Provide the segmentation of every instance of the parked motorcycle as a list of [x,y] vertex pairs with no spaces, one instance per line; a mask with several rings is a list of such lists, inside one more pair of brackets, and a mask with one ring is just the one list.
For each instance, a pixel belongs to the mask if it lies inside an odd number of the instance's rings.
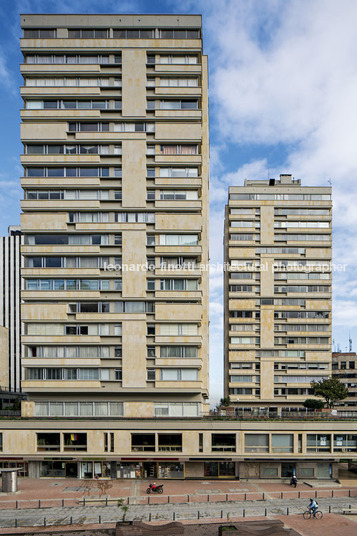
[[153,493],[157,493],[162,494],[163,492],[163,484],[159,485],[156,485],[154,482],[153,484],[149,484],[149,486],[146,491],[147,493],[148,494]]

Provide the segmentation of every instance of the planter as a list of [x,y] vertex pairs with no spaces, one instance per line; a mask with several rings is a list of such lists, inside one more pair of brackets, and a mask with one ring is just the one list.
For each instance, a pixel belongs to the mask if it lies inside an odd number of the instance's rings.
[[218,535],[221,536],[232,536],[236,534],[239,534],[238,529],[235,525],[221,525],[219,526]]

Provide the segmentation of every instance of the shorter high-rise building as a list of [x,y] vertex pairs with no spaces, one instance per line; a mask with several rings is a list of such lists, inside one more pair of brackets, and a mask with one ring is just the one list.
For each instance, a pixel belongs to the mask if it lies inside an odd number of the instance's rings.
[[11,391],[21,391],[21,315],[20,311],[21,295],[21,281],[20,270],[21,266],[20,255],[21,231],[19,226],[9,226],[9,235],[1,237],[0,258],[0,325],[7,329],[7,334],[1,329],[2,339],[7,337],[7,341],[2,344],[3,349],[7,348],[4,353],[8,356],[1,360],[1,368],[2,372],[1,377],[0,388]]
[[332,357],[332,374],[337,377],[348,388],[349,396],[335,405],[340,407],[343,406],[351,410],[357,410],[357,357],[356,352],[333,352]]
[[312,395],[311,382],[326,379],[331,373],[331,188],[302,186],[300,180],[293,179],[291,175],[281,175],[278,180],[246,180],[243,187],[230,187],[225,219],[225,348],[225,396],[229,396],[234,405],[245,410],[280,412],[300,410],[304,400]]

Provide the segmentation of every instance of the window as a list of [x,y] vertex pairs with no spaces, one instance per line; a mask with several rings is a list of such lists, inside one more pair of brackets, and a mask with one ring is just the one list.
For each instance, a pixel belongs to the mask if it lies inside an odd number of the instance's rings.
[[68,128],[69,132],[109,132],[109,123],[96,122],[92,123],[75,123],[71,122],[69,123],[68,124]]
[[[165,64],[198,64],[198,56],[196,55],[160,55],[158,59],[159,59],[158,63]],[[149,62],[149,55],[148,58],[148,63],[156,63],[154,58],[154,62],[152,62],[152,55]]]
[[43,28],[41,29],[24,29],[24,34],[23,34],[25,39],[49,39],[56,38],[56,29],[47,29]]
[[114,452],[114,433],[112,432],[104,432],[104,451],[107,452]]
[[159,334],[162,336],[178,336],[182,335],[193,336],[198,335],[198,328],[197,324],[160,324],[159,329]]
[[198,381],[198,369],[161,369],[161,373],[160,377],[161,381]]
[[249,434],[245,433],[245,452],[269,452],[269,434]]
[[120,369],[115,369],[114,372],[114,379],[117,381],[122,381],[122,368],[118,368]]
[[113,131],[116,132],[155,132],[155,123],[135,122],[137,123],[127,123],[121,122],[123,123],[114,123],[114,127]]
[[272,434],[271,439],[271,446],[272,452],[293,452],[293,435],[291,434]]
[[160,346],[160,358],[198,358],[198,347],[192,346]]
[[147,349],[147,357],[150,358],[155,358],[156,356],[156,351],[155,346],[148,346]]
[[156,377],[156,373],[155,369],[151,368],[148,368],[147,371],[147,381],[155,381]]
[[155,451],[155,434],[151,434],[131,433],[131,450],[135,452],[146,452]]
[[155,29],[131,28],[129,29],[113,29],[113,37],[117,39],[151,39],[155,38]]
[[159,86],[178,87],[197,87],[199,84],[198,78],[185,78],[182,77],[178,78],[160,78]]
[[87,451],[87,433],[64,433],[63,436],[64,448],[63,446],[64,451]]
[[147,291],[155,291],[155,279],[147,279]]
[[182,452],[182,434],[178,433],[164,434],[166,433],[158,433],[158,450],[162,452]]
[[194,246],[198,245],[199,240],[198,239],[198,235],[182,235],[169,234],[165,235],[159,235],[159,244],[169,246]]
[[191,402],[164,402],[162,403],[154,403],[154,411],[155,417],[168,417],[166,416],[175,417],[197,417],[199,414],[199,403],[195,402],[189,403]]
[[104,416],[123,416],[123,402],[78,402],[35,402],[35,415],[38,417],[50,417],[67,416],[71,417],[80,416],[90,417],[99,415]]
[[160,168],[160,172],[159,176],[162,177],[183,178],[187,177],[188,178],[194,178],[199,176],[198,168],[196,167],[187,168],[181,167],[183,168],[177,167],[172,167],[168,168]]
[[199,39],[200,37],[200,30],[198,29],[185,29],[182,28],[178,29],[160,29],[159,32],[160,38],[165,39]]
[[123,357],[122,356],[122,347],[120,346],[115,346],[114,349],[114,357],[119,358]]
[[169,291],[194,291],[198,290],[198,280],[184,279],[160,279],[160,290]]
[[164,190],[160,192],[160,200],[197,200],[198,198],[198,191],[196,190],[186,190],[188,191],[180,190],[176,191],[170,190]]
[[92,29],[85,28],[81,29],[68,29],[68,38],[73,39],[79,38],[82,39],[107,39],[109,36],[109,29]]
[[37,433],[37,451],[60,451],[60,433]]
[[211,437],[211,448],[212,452],[236,452],[236,433],[229,434],[213,433]]
[[[197,110],[199,107],[198,100],[197,99],[193,100],[163,100],[159,101],[159,106],[161,110]],[[147,101],[148,108],[155,108],[156,101]]]
[[147,335],[150,336],[155,336],[155,324],[147,324]]
[[330,452],[331,448],[331,434],[307,434],[307,452]]
[[[31,64],[106,64],[113,63],[109,61],[109,55],[97,54],[89,55],[79,54],[75,55],[59,54],[26,54],[25,59],[26,63]],[[121,62],[121,55],[117,53],[114,57],[114,63],[119,65]]]

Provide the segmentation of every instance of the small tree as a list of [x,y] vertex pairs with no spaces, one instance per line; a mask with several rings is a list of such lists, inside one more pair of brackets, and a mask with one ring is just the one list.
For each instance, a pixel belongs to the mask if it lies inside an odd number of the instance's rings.
[[124,500],[123,498],[119,498],[117,503],[119,508],[122,510],[123,516],[122,521],[125,522],[126,516],[128,512],[129,508],[129,506],[125,504]]
[[330,378],[319,381],[312,381],[311,386],[314,392],[314,395],[325,399],[327,407],[331,409],[338,401],[345,399],[349,395],[348,390],[345,386],[335,375]]
[[222,398],[221,398],[219,403],[218,406],[219,407],[227,407],[231,405],[231,401],[229,396],[226,397]]
[[304,407],[310,410],[322,409],[324,407],[324,403],[322,400],[312,399],[306,399],[303,404]]

